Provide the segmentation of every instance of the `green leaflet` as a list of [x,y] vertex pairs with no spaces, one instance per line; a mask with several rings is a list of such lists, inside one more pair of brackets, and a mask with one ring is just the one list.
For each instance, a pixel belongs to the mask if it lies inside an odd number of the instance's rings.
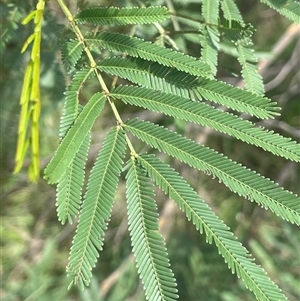
[[161,22],[170,17],[169,10],[165,7],[151,7],[143,7],[139,8],[135,7],[127,7],[122,8],[112,7],[97,7],[85,9],[81,11],[77,14],[75,18],[76,22],[81,23],[87,23],[95,25],[108,25],[110,24],[115,25],[138,24],[148,24],[156,22]]
[[239,22],[242,25],[244,25],[244,22],[242,17],[234,1],[232,0],[221,0],[221,7],[224,14],[224,17],[231,22],[232,21],[234,20]]
[[[202,47],[201,50],[201,60],[210,66],[211,69],[213,74],[216,75],[217,71],[219,44],[219,32],[217,28],[212,26],[208,26],[204,25],[201,29],[200,42]],[[215,1],[211,1],[209,2],[213,2]]]
[[139,58],[123,57],[104,58],[98,65],[97,68],[101,71],[127,79],[142,86],[169,93],[189,98],[190,96],[189,90],[197,83],[197,77],[184,72],[179,71],[173,68],[163,66],[157,63],[144,60]]
[[[222,38],[222,42],[229,43],[233,43],[238,40],[246,38],[246,37],[250,39],[254,32],[254,30],[251,24],[245,24],[238,21],[225,19],[223,20],[219,20],[219,30]],[[255,62],[257,62],[257,58],[255,58]],[[233,46],[235,44],[232,44],[232,48]],[[237,54],[234,55],[237,56]]]
[[63,114],[61,118],[60,123],[59,135],[61,139],[63,138],[70,127],[74,122],[77,117],[78,113],[79,99],[78,100],[79,93],[83,86],[86,81],[91,78],[95,76],[93,69],[89,68],[83,68],[75,73],[70,84],[65,92],[66,100],[64,105],[64,109]]
[[276,107],[276,103],[272,102],[267,98],[232,86],[219,81],[204,79],[200,79],[199,84],[193,88],[193,92],[198,96],[220,104],[228,107],[240,112],[244,112],[252,116],[255,116],[262,119],[269,118],[273,118],[277,115],[281,115],[277,112],[280,108]]
[[90,133],[88,133],[79,149],[74,158],[70,166],[67,170],[65,174],[58,183],[57,188],[57,198],[56,202],[58,219],[63,225],[67,220],[71,225],[73,222],[73,218],[77,216],[81,202],[81,198],[82,186],[84,181],[85,169],[85,165],[87,157],[90,144]]
[[295,1],[289,0],[261,0],[261,2],[265,3],[269,6],[274,9],[281,14],[292,21],[297,23],[300,24],[300,3]]
[[236,273],[238,277],[242,279],[247,287],[255,294],[258,300],[263,301],[270,301],[287,300],[278,287],[265,275],[265,271],[254,263],[246,250],[229,229],[214,213],[211,209],[175,171],[169,166],[158,159],[151,155],[141,155],[138,160],[147,171],[149,175],[164,192],[169,195],[186,215],[188,219],[192,221],[195,226],[201,233],[205,232],[207,242],[216,244],[219,252],[227,263],[232,272]]
[[207,0],[203,0],[201,4],[202,4],[202,15],[207,23],[218,25],[219,13],[219,0],[213,1]]
[[264,89],[263,80],[261,76],[258,72],[257,66],[251,63],[252,62],[257,63],[258,60],[256,56],[253,48],[253,44],[251,38],[254,31],[252,26],[249,24],[245,25],[241,18],[238,10],[236,6],[232,0],[221,1],[224,14],[228,21],[225,21],[225,25],[221,24],[221,28],[220,30],[224,38],[228,40],[228,42],[233,43],[237,51],[238,60],[241,66],[242,70],[242,76],[244,80],[246,89],[251,92],[263,96],[264,94]]
[[157,207],[154,199],[153,185],[143,169],[134,158],[131,158],[127,166],[128,170],[126,178],[126,191],[128,215],[128,221],[132,244],[132,249],[136,259],[136,264],[140,275],[143,282],[147,300],[152,301],[160,300],[170,301],[178,299],[175,279],[170,267],[169,259],[168,259],[163,237],[159,232]]
[[71,69],[75,67],[82,54],[84,47],[84,45],[79,41],[75,40],[71,40],[69,41],[64,43],[61,50],[62,58],[63,63],[67,66],[68,69]]
[[148,62],[144,60],[132,58],[113,57],[104,59],[98,64],[98,70],[127,79],[142,86],[156,90],[192,99],[194,95],[201,99],[205,99],[228,107],[240,112],[244,112],[250,115],[260,118],[274,118],[273,115],[279,115],[276,103],[272,102],[268,99],[219,81],[199,78],[172,68],[162,66],[153,62]]
[[242,119],[232,114],[221,111],[205,104],[192,101],[181,97],[144,88],[142,89],[132,86],[119,86],[112,90],[111,97],[115,99],[120,99],[125,103],[127,103],[177,118],[205,126],[211,127],[218,131],[225,133],[243,141],[261,148],[274,154],[298,162],[300,161],[300,149],[299,145],[289,139],[262,128],[257,128],[250,122]]
[[242,76],[244,80],[246,89],[251,92],[260,95],[264,95],[264,90],[263,81],[261,76],[258,72],[257,67],[249,62],[257,61],[257,58],[252,48],[253,44],[250,38],[246,37],[245,38],[237,41],[238,60],[242,68]]
[[217,27],[219,16],[219,0],[212,1],[210,0],[202,0],[202,15],[208,24],[201,26],[200,35],[200,42],[202,47],[201,50],[201,60],[208,64],[211,68],[213,74],[216,75],[217,71],[217,62],[219,45],[219,32]]
[[[88,133],[66,172],[64,176],[60,180],[57,186],[57,193],[56,200],[58,219],[63,225],[67,219],[69,223],[72,223],[72,219],[78,214],[79,208],[81,201],[81,194],[85,171],[84,169],[88,151],[90,144],[90,133]],[[79,93],[85,81],[95,75],[95,74],[91,68],[85,68],[75,73],[75,74],[70,84],[65,93],[66,97],[63,114],[61,118],[60,127],[60,136],[62,140],[66,133],[74,122],[78,114],[78,111],[82,111],[83,107],[79,103],[79,98],[78,100]]]
[[88,181],[87,190],[85,194],[79,221],[70,254],[69,263],[67,268],[68,276],[72,278],[71,285],[78,283],[82,289],[84,285],[89,285],[90,279],[92,275],[91,271],[95,264],[98,256],[98,250],[102,251],[104,232],[107,227],[107,223],[110,217],[118,181],[122,168],[123,159],[125,154],[125,136],[120,128],[113,128],[108,134],[100,151],[98,157],[92,170]]
[[[221,5],[225,18],[228,20],[228,24],[220,24],[220,31],[225,34],[223,38],[227,38],[231,42],[235,42],[238,53],[238,59],[242,68],[242,76],[245,82],[246,89],[251,92],[260,95],[264,95],[264,87],[262,78],[258,72],[257,67],[248,62],[256,62],[257,59],[254,53],[253,45],[251,39],[252,33],[248,26],[246,27],[235,3],[231,0],[221,0]],[[208,24],[202,26],[202,32],[200,38],[202,47],[201,52],[201,57],[212,69],[214,75],[217,71],[217,58],[219,46],[219,32],[217,26],[211,26],[210,24],[216,24],[219,22],[218,18],[219,14],[218,5],[218,1],[212,1],[206,0],[202,2],[203,12],[203,16]]]
[[84,140],[91,128],[95,120],[100,113],[104,106],[105,102],[105,97],[103,93],[95,93],[83,109],[76,119],[74,123],[61,142],[54,156],[48,165],[45,170],[45,174],[44,178],[48,180],[49,183],[56,183],[62,178],[72,162],[72,161],[79,149]]
[[127,54],[134,57],[139,57],[149,61],[153,61],[169,67],[173,67],[177,69],[191,74],[192,75],[211,78],[211,71],[209,66],[205,63],[195,59],[195,58],[176,51],[158,46],[149,42],[146,42],[142,39],[116,33],[102,32],[94,38],[87,38],[86,41],[90,44],[95,44],[107,49],[110,51],[115,51]]
[[270,210],[281,217],[300,226],[300,201],[299,197],[285,190],[273,182],[222,155],[210,149],[200,145],[173,132],[165,128],[146,122],[135,119],[126,121],[124,129],[129,131],[134,135],[151,146],[172,156],[186,163],[195,168],[203,171],[216,177],[228,187],[232,191],[249,199]]
[[239,19],[237,21],[231,16],[229,11],[227,10],[228,15],[228,21],[225,21],[224,26],[222,23],[220,31],[223,35],[230,43],[234,43],[237,51],[238,60],[240,64],[242,69],[241,73],[244,80],[246,89],[251,92],[263,96],[264,94],[264,89],[263,80],[261,76],[258,72],[257,66],[251,63],[257,63],[258,60],[256,56],[253,48],[253,44],[251,38],[254,32],[253,27],[249,24],[246,25],[239,18],[238,11],[235,10],[232,5],[231,0],[225,0],[227,1],[222,1],[223,5],[222,6],[224,10],[229,9],[233,9],[234,13],[234,18]]

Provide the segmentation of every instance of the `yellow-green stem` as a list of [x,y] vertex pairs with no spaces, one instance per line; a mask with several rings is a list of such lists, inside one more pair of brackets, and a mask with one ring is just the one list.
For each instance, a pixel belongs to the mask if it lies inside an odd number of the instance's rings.
[[[109,94],[110,93],[101,75],[97,69],[96,67],[97,65],[87,45],[86,45],[84,37],[80,29],[75,22],[73,15],[71,13],[68,8],[65,4],[63,0],[57,0],[62,9],[64,13],[68,19],[78,39],[82,44],[84,48],[84,50],[89,60],[91,68],[93,68],[100,85],[104,92],[109,103],[116,118],[118,124],[122,126],[123,122],[115,105],[113,101],[110,99]],[[127,135],[126,134],[126,139],[129,147],[132,154],[136,154],[132,144]]]

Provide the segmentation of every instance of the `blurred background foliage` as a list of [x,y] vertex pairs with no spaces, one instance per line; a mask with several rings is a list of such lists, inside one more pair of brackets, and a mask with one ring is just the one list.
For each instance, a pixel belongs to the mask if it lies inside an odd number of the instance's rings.
[[[0,151],[1,191],[1,300],[6,301],[61,301],[125,301],[144,300],[143,290],[137,274],[130,248],[130,241],[127,229],[126,204],[124,198],[124,185],[121,181],[111,221],[106,235],[104,247],[90,287],[83,291],[73,288],[67,291],[68,279],[64,273],[75,225],[61,226],[56,217],[55,206],[55,187],[47,185],[41,178],[37,185],[28,182],[27,172],[12,176],[19,112],[19,99],[23,74],[29,54],[20,55],[21,46],[31,32],[33,27],[20,25],[20,21],[35,7],[36,1],[2,0],[0,4],[1,22],[1,74],[0,78],[1,100],[1,147]],[[262,265],[291,301],[299,300],[300,263],[299,252],[299,232],[297,228],[252,203],[233,194],[215,180],[176,161],[171,162],[228,225],[255,257],[257,263]],[[246,21],[251,23],[257,30],[254,36],[255,48],[260,59],[260,71],[264,79],[267,96],[278,102],[282,109],[282,115],[274,121],[266,121],[257,123],[299,141],[299,95],[300,51],[299,26],[293,25],[286,19],[258,1],[240,0],[236,1]],[[254,296],[244,286],[227,268],[214,246],[206,244],[205,240],[161,192],[157,190],[157,198],[160,211],[162,231],[166,238],[170,258],[177,281],[181,301],[196,300],[225,301],[254,300]],[[55,0],[50,0],[47,5],[43,27],[41,82],[42,99],[41,132],[41,142],[42,168],[46,165],[58,144],[58,126],[63,104],[63,92],[70,79],[60,60],[60,45],[71,34],[66,27],[67,23]],[[199,142],[207,145],[269,178],[299,195],[300,172],[295,163],[265,153],[261,150],[207,129],[174,121],[170,118],[163,119],[160,115],[125,107],[121,108],[124,118],[138,114],[144,119],[154,120],[182,132]],[[114,123],[108,109],[97,122],[94,130],[87,168],[91,168],[105,134]],[[218,79],[237,85],[240,85],[239,66],[235,59],[225,51],[220,53]],[[169,7],[173,3],[175,9],[193,15],[199,14],[199,1],[165,1]],[[125,1],[70,1],[66,1],[74,13],[78,8],[96,5],[123,6]],[[195,36],[187,36],[184,40],[179,36],[174,36],[175,41],[183,51],[188,49],[189,53],[199,57],[200,50],[193,41]],[[154,41],[158,33],[150,26],[137,28],[137,35]],[[92,83],[83,91],[81,102],[85,103],[97,86]],[[162,4],[164,1],[149,1],[153,4]],[[126,1],[130,5],[136,5],[136,1]],[[137,145],[136,149],[144,149],[143,145]],[[107,83],[111,85],[111,78],[107,77]],[[186,24],[181,23],[181,28],[185,28]]]

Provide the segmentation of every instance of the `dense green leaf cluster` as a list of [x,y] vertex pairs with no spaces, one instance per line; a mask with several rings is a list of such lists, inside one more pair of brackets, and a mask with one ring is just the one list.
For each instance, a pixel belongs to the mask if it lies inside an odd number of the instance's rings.
[[[57,190],[58,217],[61,222],[72,221],[79,211],[79,220],[72,246],[67,271],[72,284],[89,285],[92,276],[91,272],[102,249],[104,234],[110,217],[121,172],[126,173],[126,193],[129,229],[137,268],[144,285],[146,299],[151,300],[174,300],[178,298],[175,279],[171,269],[163,238],[159,231],[157,208],[154,198],[154,183],[172,199],[199,231],[206,235],[207,242],[214,243],[233,273],[239,276],[260,301],[270,301],[287,300],[263,269],[255,264],[248,252],[224,223],[175,170],[155,156],[136,151],[130,133],[150,146],[218,179],[232,191],[268,209],[289,222],[300,225],[300,204],[298,196],[284,189],[268,179],[215,151],[186,138],[164,127],[134,118],[124,122],[118,104],[136,106],[213,129],[291,161],[300,162],[300,147],[295,141],[260,127],[226,110],[230,109],[262,119],[273,118],[278,115],[278,106],[264,95],[262,79],[253,63],[257,61],[252,45],[251,36],[253,32],[250,25],[246,25],[235,3],[231,0],[210,1],[206,0],[201,2],[203,20],[199,24],[200,59],[137,37],[117,32],[102,31],[101,26],[111,25],[153,24],[161,28],[160,22],[176,14],[165,7],[105,7],[84,9],[73,18],[61,0],[60,5],[69,20],[76,36],[62,46],[62,59],[70,70],[76,70],[72,81],[67,89],[64,113],[61,119],[61,141],[55,154],[45,170],[45,177],[49,183],[58,183]],[[116,124],[108,133],[89,177],[85,195],[81,198],[85,163],[89,147],[90,131],[96,119],[101,113],[105,105],[109,105],[116,119]],[[226,41],[235,47],[242,67],[241,74],[245,83],[245,90],[214,79],[217,72],[220,41]],[[79,102],[79,95],[83,85],[95,76],[103,92],[96,92],[83,108]],[[281,1],[262,1],[277,9],[284,15],[297,22],[300,14],[296,9],[297,4],[290,0],[284,8],[279,5]],[[100,27],[100,32],[84,36],[78,24],[89,24]],[[102,77],[103,72],[114,76],[113,89],[108,89]],[[105,53],[105,57],[97,61],[93,52],[95,46]],[[128,80],[130,85],[116,84],[119,77]],[[123,163],[126,154],[130,157],[124,168]],[[228,109],[216,108],[212,103],[222,105]],[[162,38],[167,34],[161,30]]]

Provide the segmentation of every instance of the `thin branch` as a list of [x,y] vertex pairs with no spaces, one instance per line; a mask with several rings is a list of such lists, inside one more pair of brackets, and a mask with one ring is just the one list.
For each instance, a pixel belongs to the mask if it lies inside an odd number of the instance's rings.
[[298,24],[292,23],[294,24],[290,25],[283,35],[280,38],[274,46],[273,45],[272,54],[273,54],[271,58],[264,59],[259,62],[258,67],[260,74],[263,74],[269,65],[270,66],[276,59],[298,35],[299,38],[300,32],[300,25]]
[[[171,21],[172,19],[173,26],[176,31],[180,31],[180,25],[177,19],[173,16],[171,16]],[[168,0],[166,0],[166,4],[169,10],[171,11],[175,11],[172,1]]]
[[269,91],[273,89],[277,86],[281,84],[282,82],[287,76],[299,61],[299,53],[300,52],[296,51],[300,49],[300,41],[299,41],[296,46],[295,49],[297,49],[293,52],[292,56],[288,62],[282,67],[280,72],[279,72],[275,78],[265,85],[265,91]]
[[178,31],[174,30],[175,31],[169,30],[164,32],[169,35],[174,35],[181,34],[179,35],[190,34],[195,34],[199,35],[200,31],[198,30],[182,30]]

